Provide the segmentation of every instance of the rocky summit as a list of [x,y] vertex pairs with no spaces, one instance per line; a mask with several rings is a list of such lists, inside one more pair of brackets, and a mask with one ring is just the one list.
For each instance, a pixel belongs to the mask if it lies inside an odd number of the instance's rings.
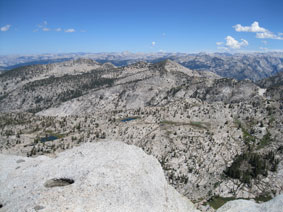
[[[33,210],[63,211],[72,206],[75,212],[77,207],[119,208],[124,211],[128,209],[134,211],[178,211],[190,206],[189,198],[200,211],[214,211],[222,207],[231,208],[229,204],[237,204],[244,199],[255,208],[262,208],[283,192],[283,116],[281,56],[251,55],[208,55],[173,55],[160,58],[153,58],[121,66],[115,66],[104,58],[98,62],[87,58],[62,61],[54,63],[19,67],[0,74],[0,134],[1,172],[2,185],[10,185],[0,190],[2,210],[7,210],[21,206]],[[153,171],[141,158],[148,158],[148,163],[155,167]],[[191,60],[197,60],[200,66],[194,66]],[[227,69],[235,67],[229,76]],[[252,75],[261,66],[262,71]],[[122,142],[102,142],[106,140]],[[149,157],[136,147],[141,148]],[[90,197],[91,192],[98,194]],[[18,186],[17,193],[13,186]],[[157,210],[149,210],[155,206]],[[92,201],[84,200],[91,197]],[[254,76],[249,79],[245,76]]]
[[0,155],[1,160],[0,169],[1,173],[0,178],[0,199],[2,207],[0,210],[11,211],[80,211],[143,212],[152,211],[197,212],[193,204],[187,199],[181,195],[167,183],[161,167],[157,160],[154,157],[146,155],[142,150],[136,147],[127,145],[120,142],[109,141],[83,145],[61,153],[55,158],[49,158],[45,156],[41,156],[36,158],[29,158],[17,156],[4,155]]

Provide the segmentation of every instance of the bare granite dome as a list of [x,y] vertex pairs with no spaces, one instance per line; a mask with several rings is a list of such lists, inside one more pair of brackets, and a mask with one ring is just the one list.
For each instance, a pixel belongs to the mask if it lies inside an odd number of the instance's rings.
[[141,211],[148,212],[148,211],[161,212],[166,211],[183,212],[197,211],[192,203],[172,188],[166,181],[161,167],[157,160],[153,157],[145,154],[142,150],[134,146],[130,146],[120,142],[108,141],[110,142],[88,143],[76,148],[61,153],[55,158],[50,158],[45,156],[41,156],[36,158],[29,158],[0,154],[0,203],[2,207],[0,211],[92,211],[109,211],[122,212],[133,211],[137,212]]

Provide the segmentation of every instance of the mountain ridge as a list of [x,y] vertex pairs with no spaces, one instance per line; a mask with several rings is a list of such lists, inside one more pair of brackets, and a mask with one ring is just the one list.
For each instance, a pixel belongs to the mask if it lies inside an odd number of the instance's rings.
[[283,54],[279,52],[259,53],[237,53],[233,54],[219,53],[201,53],[197,54],[177,53],[131,53],[128,52],[124,53],[98,53],[94,54],[88,53],[56,54],[37,55],[27,56],[0,56],[0,64],[7,70],[9,66],[25,61],[33,63],[40,62],[40,60],[46,60],[41,63],[51,63],[55,61],[66,60],[70,60],[80,58],[89,58],[102,63],[110,62],[117,66],[125,66],[140,61],[145,61],[155,63],[166,59],[170,59],[192,70],[209,71],[217,74],[223,77],[234,78],[240,80],[245,79],[249,79],[253,81],[257,81],[276,74],[282,71]]
[[155,63],[139,62],[121,67],[98,63],[87,60],[79,60],[47,65],[26,67],[0,75],[0,153],[15,154],[31,157],[42,155],[54,155],[83,143],[104,141],[104,139],[117,140],[140,147],[148,154],[154,156],[161,164],[167,180],[178,192],[195,201],[200,209],[204,211],[212,209],[208,206],[219,196],[225,198],[259,198],[263,196],[267,199],[282,193],[282,174],[283,167],[282,134],[282,109],[283,103],[279,97],[283,87],[272,87],[269,82],[281,82],[281,74],[274,78],[267,79],[261,84],[256,84],[250,80],[240,80],[225,78],[203,71],[191,70],[171,60],[159,61]]

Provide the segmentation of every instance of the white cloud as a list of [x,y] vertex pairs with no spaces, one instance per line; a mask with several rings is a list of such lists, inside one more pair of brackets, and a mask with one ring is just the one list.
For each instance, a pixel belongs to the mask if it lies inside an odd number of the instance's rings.
[[256,38],[263,39],[272,39],[283,40],[283,33],[278,33],[278,35],[277,35],[270,31],[262,27],[260,27],[258,22],[257,21],[253,22],[251,26],[243,26],[240,24],[238,24],[232,27],[238,32],[252,32],[256,33]]
[[50,31],[50,29],[45,27],[41,29],[43,30],[41,31]]
[[166,33],[162,33],[162,37],[165,37],[166,35]]
[[156,44],[156,42],[154,40],[152,43],[153,48]]
[[267,45],[267,41],[266,40],[262,40],[262,43],[265,45]]
[[265,39],[272,39],[283,40],[283,37],[279,36],[281,35],[276,35],[271,32],[267,31],[266,32],[256,33],[256,38]]
[[2,27],[0,29],[2,32],[5,32],[9,30],[11,26],[12,25],[6,25]]
[[247,41],[243,39],[241,39],[241,42],[238,41],[231,36],[228,36],[225,38],[226,42],[225,46],[226,46],[232,49],[240,49],[240,48],[248,45],[248,41]]
[[232,27],[238,32],[264,32],[268,31],[267,29],[260,27],[258,22],[254,21],[256,22],[253,22],[251,26],[243,26],[240,24],[238,24]]
[[75,29],[71,28],[64,30],[60,27],[56,28],[51,28],[48,26],[48,22],[47,21],[43,21],[42,23],[37,25],[36,27],[37,28],[33,30],[33,32],[42,31],[46,32],[49,31],[54,31],[59,32],[63,31],[69,33],[75,32]]
[[216,45],[220,46],[221,44],[222,46],[223,42],[216,42]]
[[69,29],[67,29],[64,31],[68,33],[75,32],[75,29],[71,28]]

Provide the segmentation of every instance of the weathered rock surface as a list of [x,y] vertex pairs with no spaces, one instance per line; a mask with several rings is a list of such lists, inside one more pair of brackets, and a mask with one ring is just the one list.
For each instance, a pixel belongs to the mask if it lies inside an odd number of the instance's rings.
[[108,141],[110,142],[88,143],[76,148],[61,153],[55,158],[50,158],[45,156],[41,156],[36,158],[27,158],[18,156],[6,155],[0,154],[0,204],[4,206],[0,210],[1,211],[113,211],[156,211],[154,212],[163,211],[197,211],[192,203],[186,198],[182,196],[169,185],[166,182],[161,166],[155,158],[147,155],[140,149],[134,146],[130,146],[120,142]]
[[216,211],[219,212],[265,212],[282,212],[283,210],[283,195],[280,195],[267,202],[259,204],[251,200],[237,200],[231,201],[227,203]]

